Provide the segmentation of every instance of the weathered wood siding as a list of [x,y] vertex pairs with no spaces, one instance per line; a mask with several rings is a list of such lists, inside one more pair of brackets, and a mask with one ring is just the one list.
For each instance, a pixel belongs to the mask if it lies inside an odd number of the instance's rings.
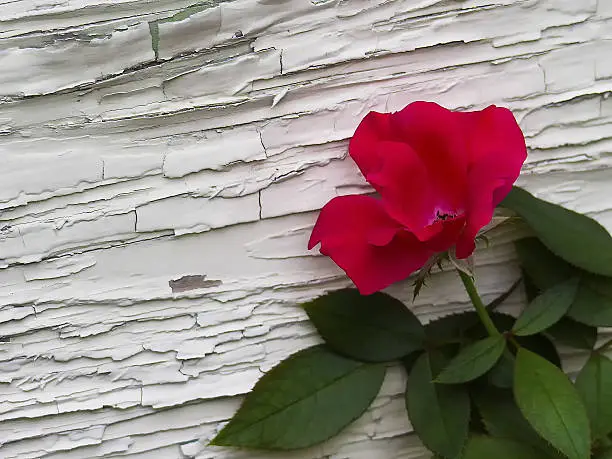
[[[612,230],[612,0],[210,0],[194,6],[191,0],[0,0],[0,458],[134,458],[262,459],[278,456],[211,448],[205,446],[263,371],[294,351],[318,341],[297,303],[349,283],[331,261],[306,251],[306,241],[318,210],[331,196],[368,190],[354,163],[346,159],[347,141],[362,116],[372,109],[393,111],[416,99],[434,100],[450,108],[480,108],[493,103],[512,108],[527,136],[530,154],[520,183],[541,196],[588,213]],[[402,372],[394,367],[377,402],[364,418],[327,445],[279,458],[388,459],[426,458],[406,419],[401,392]],[[488,299],[501,292],[517,277],[510,237],[496,240],[491,250],[478,253],[479,282]],[[441,273],[413,306],[424,319],[467,307],[467,301],[453,273]],[[394,295],[410,298],[408,282],[389,289]]]

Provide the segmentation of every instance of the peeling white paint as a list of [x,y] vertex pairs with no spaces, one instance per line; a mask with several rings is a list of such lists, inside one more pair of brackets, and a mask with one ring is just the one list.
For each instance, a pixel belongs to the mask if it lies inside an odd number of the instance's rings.
[[[0,456],[4,459],[124,457],[154,459],[269,459],[275,455],[209,447],[207,443],[236,409],[242,396],[262,373],[288,355],[319,340],[298,304],[326,291],[348,285],[341,271],[329,260],[305,249],[316,211],[333,196],[371,191],[346,153],[348,138],[368,110],[396,110],[416,99],[434,100],[450,108],[471,109],[494,103],[512,108],[525,132],[531,153],[519,183],[542,197],[590,214],[612,231],[612,97],[612,3],[606,0],[470,0],[455,2],[437,0],[205,1],[195,6],[191,0],[82,0],[17,2],[0,0],[0,152],[3,158],[0,185]],[[379,398],[365,416],[332,441],[309,450],[280,455],[284,459],[428,458],[409,428],[402,401],[403,373],[392,367]],[[518,276],[509,233],[501,233],[490,250],[478,252],[479,284],[487,299],[500,294]],[[412,307],[425,320],[467,307],[467,300],[452,272],[441,272]],[[409,281],[389,288],[391,293],[409,302]],[[522,301],[520,293],[509,300],[510,309]]]

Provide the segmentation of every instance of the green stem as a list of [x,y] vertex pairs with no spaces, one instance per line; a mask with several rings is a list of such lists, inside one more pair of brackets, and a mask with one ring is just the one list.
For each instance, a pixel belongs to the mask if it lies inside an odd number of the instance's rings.
[[482,323],[490,336],[499,336],[500,334],[488,313],[484,304],[477,291],[476,287],[472,278],[462,271],[458,270],[459,275],[474,307]]
[[517,340],[512,336],[511,335],[507,337],[508,341],[512,343],[516,349],[518,351],[521,347]]

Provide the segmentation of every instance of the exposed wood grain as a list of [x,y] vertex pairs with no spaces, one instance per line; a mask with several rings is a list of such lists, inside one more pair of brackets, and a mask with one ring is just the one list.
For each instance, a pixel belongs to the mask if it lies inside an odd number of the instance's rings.
[[[297,303],[349,283],[330,261],[306,250],[306,242],[318,209],[332,196],[369,190],[354,164],[345,159],[347,141],[362,116],[372,109],[393,111],[416,99],[434,100],[450,108],[473,109],[495,103],[513,109],[526,135],[531,152],[520,183],[542,197],[590,214],[612,230],[612,4],[607,0],[318,0],[211,0],[197,4],[181,0],[0,0],[0,458],[126,458],[269,459],[274,455],[207,447],[207,442],[235,410],[240,398],[263,372],[289,354],[318,340]],[[426,458],[405,417],[401,393],[403,374],[394,368],[373,408],[338,438],[322,446],[278,458],[391,459]],[[505,290],[517,277],[510,232],[495,239],[492,249],[478,253],[479,286],[489,299]],[[467,299],[453,273],[439,273],[413,307],[425,319],[467,307]],[[410,301],[409,282],[392,287],[389,292]],[[522,295],[516,294],[509,303],[518,305]]]

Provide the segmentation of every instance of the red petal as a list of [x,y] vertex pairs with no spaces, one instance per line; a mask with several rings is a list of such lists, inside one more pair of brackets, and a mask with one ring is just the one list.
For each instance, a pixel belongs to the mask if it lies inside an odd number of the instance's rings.
[[440,232],[430,239],[425,242],[426,246],[431,250],[435,252],[444,252],[450,249],[454,245],[456,244],[458,239],[464,230],[466,221],[465,216],[458,217],[443,221],[435,222],[441,226]]
[[415,102],[396,114],[371,113],[366,116],[357,129],[350,143],[350,153],[366,178],[381,195],[388,213],[423,241],[437,235],[443,228],[434,222],[438,213],[455,215],[464,213],[468,158],[465,139],[462,130],[463,126],[457,114],[432,103]]
[[462,258],[469,256],[474,248],[474,239],[480,229],[490,222],[495,208],[507,194],[518,177],[522,166],[527,156],[527,151],[523,135],[511,112],[506,109],[492,106],[480,112],[464,113],[462,121],[468,138],[470,155],[470,164],[468,178],[468,193],[466,205],[467,226],[457,246],[457,257]]
[[393,127],[400,131],[403,140],[409,144],[419,157],[429,172],[429,181],[431,189],[435,190],[436,198],[436,207],[443,213],[452,213],[456,214],[463,211],[463,205],[465,201],[468,164],[468,155],[464,132],[459,113],[448,110],[434,103],[426,102],[414,102],[393,116]]
[[391,115],[386,113],[370,112],[363,119],[357,128],[349,144],[349,153],[358,166],[365,177],[370,173],[376,170],[380,167],[380,162],[378,146],[379,142],[393,139],[393,135],[391,131],[390,120]]
[[481,111],[459,113],[464,131],[467,137],[470,166],[492,159],[498,164],[499,170],[516,180],[521,167],[527,156],[526,146],[523,134],[510,110],[492,105]]
[[380,167],[376,171],[369,174],[366,178],[380,194],[385,208],[390,215],[413,233],[421,240],[426,240],[442,229],[433,225],[435,219],[436,199],[431,183],[431,176],[420,158],[408,144],[396,142],[386,141],[378,144],[381,160]]
[[432,253],[410,233],[405,231],[392,219],[387,214],[379,201],[365,196],[344,196],[332,199],[321,211],[309,242],[309,249],[321,242],[320,252],[332,258],[337,265],[344,270],[363,295],[371,294],[407,277],[425,263]]

